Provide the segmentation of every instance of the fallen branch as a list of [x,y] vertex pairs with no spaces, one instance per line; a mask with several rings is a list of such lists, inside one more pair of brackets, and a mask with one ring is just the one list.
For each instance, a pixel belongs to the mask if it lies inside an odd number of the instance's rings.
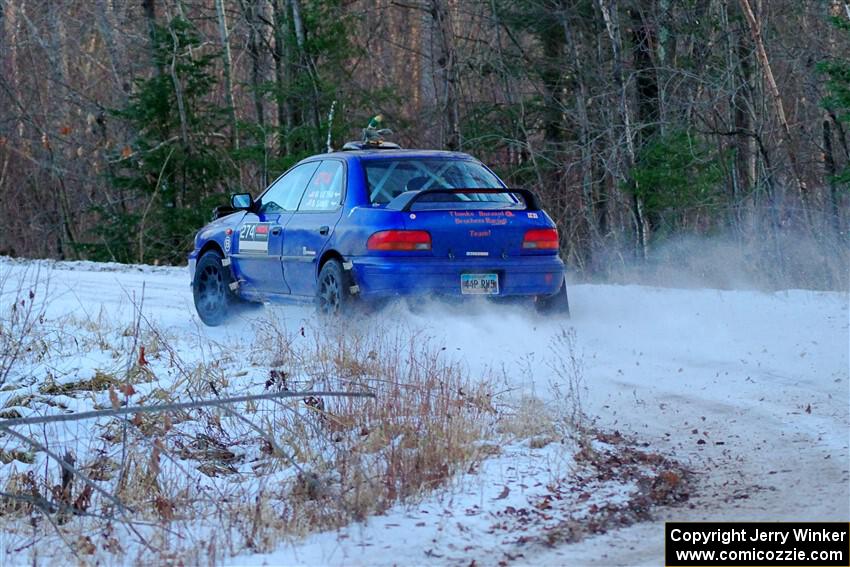
[[148,406],[138,406],[55,415],[23,418],[12,418],[0,420],[0,429],[6,429],[10,427],[72,421],[139,413],[154,413],[213,406],[219,406],[223,404],[236,403],[269,399],[301,397],[362,397],[375,398],[374,394],[370,392],[353,392],[313,391],[297,392],[288,391],[282,392],[258,394],[179,403]]

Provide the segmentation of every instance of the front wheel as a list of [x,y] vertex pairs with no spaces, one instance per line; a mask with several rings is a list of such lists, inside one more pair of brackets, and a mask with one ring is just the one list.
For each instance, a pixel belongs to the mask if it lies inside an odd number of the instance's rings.
[[200,259],[197,264],[193,281],[193,296],[196,310],[201,320],[208,326],[219,326],[226,318],[232,305],[236,300],[235,294],[230,288],[232,277],[230,271],[222,265],[221,257],[217,252],[208,251]]
[[545,315],[559,315],[570,318],[570,309],[565,278],[560,288],[554,295],[546,297],[536,297],[535,306],[538,312]]
[[349,281],[339,261],[335,259],[330,259],[323,265],[318,277],[317,296],[317,310],[324,315],[337,315],[344,311],[352,299],[350,291]]

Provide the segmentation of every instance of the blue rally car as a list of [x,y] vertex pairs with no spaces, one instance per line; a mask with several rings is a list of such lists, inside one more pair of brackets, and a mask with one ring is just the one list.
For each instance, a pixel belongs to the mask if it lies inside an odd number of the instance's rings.
[[354,303],[399,296],[420,295],[502,298],[523,297],[533,300],[539,311],[569,314],[563,263],[559,257],[558,231],[530,191],[510,188],[479,161],[463,153],[399,149],[394,143],[347,143],[344,150],[306,158],[279,177],[256,200],[246,193],[232,195],[230,206],[217,208],[216,219],[197,233],[189,260],[195,306],[200,317],[207,326],[224,322],[230,309],[239,303],[272,301],[315,302],[320,312],[330,314],[344,312]]

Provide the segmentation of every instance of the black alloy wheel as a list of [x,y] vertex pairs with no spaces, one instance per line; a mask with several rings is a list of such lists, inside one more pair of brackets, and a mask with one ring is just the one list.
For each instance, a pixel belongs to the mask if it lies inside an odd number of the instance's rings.
[[347,278],[339,261],[335,259],[330,259],[323,265],[318,277],[317,302],[317,308],[320,314],[331,316],[337,315],[343,312],[350,300],[350,291]]
[[216,326],[221,324],[227,317],[234,295],[229,286],[232,280],[231,274],[222,264],[220,255],[216,252],[210,251],[202,256],[196,267],[193,283],[193,297],[197,313],[203,322],[209,326]]

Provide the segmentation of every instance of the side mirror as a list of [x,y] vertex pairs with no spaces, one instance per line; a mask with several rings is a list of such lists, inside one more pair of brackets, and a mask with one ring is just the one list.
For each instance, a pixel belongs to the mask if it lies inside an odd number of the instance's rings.
[[253,208],[254,202],[250,194],[251,193],[238,193],[231,195],[230,199],[231,207],[237,210],[250,210]]

